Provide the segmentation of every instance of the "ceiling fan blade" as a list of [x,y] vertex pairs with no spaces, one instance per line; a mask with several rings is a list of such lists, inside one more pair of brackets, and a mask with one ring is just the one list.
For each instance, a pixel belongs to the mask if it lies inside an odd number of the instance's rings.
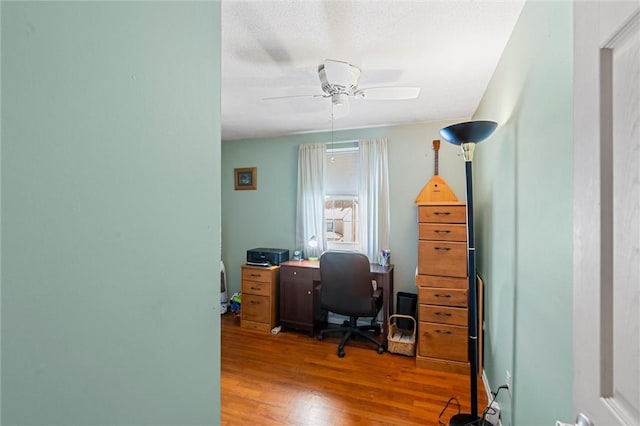
[[353,94],[358,98],[370,100],[403,100],[414,99],[418,97],[420,92],[420,87],[411,87],[400,86],[396,87],[376,87],[360,89]]
[[282,96],[272,97],[262,98],[262,100],[267,101],[284,99],[299,98],[325,98],[329,97],[329,95],[309,94],[307,95],[294,95]]

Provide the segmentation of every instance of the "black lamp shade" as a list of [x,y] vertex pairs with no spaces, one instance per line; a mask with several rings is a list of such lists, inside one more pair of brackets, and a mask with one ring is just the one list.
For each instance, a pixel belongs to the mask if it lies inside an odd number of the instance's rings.
[[472,121],[455,124],[447,127],[440,130],[441,136],[449,142],[456,145],[473,142],[478,143],[490,136],[497,127],[497,123],[492,121]]

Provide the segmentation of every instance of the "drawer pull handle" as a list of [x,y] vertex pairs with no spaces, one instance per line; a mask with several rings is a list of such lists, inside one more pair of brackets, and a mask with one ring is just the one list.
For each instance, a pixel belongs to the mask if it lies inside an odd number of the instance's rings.
[[294,270],[293,275],[297,275],[297,271],[295,271]]
[[434,247],[434,250],[439,251],[443,251],[447,252],[451,250],[451,248],[449,247]]
[[260,304],[260,303],[259,301],[251,300],[250,303],[253,304]]
[[452,315],[451,313],[437,312],[436,311],[435,315],[438,316],[450,317]]
[[252,290],[256,290],[256,291],[261,289],[258,287],[251,287]]
[[440,234],[447,234],[451,232],[450,230],[441,230],[438,229],[434,230],[435,233]]
[[440,298],[451,298],[451,295],[449,294],[435,294],[435,297]]
[[307,294],[310,295],[313,293],[310,291],[308,291]]
[[435,212],[433,213],[437,216],[447,216],[451,214],[450,212]]
[[447,330],[435,330],[436,333],[443,334],[452,334],[452,332]]
[[260,277],[260,274],[251,273],[250,276],[253,277]]

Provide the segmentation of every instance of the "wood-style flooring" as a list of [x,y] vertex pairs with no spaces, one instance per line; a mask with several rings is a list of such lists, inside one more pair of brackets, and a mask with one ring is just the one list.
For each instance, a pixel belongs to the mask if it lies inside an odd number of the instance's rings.
[[[328,335],[321,341],[307,333],[287,330],[276,335],[242,329],[232,313],[221,316],[221,425],[312,425],[316,426],[369,425],[438,425],[438,416],[451,396],[458,397],[462,412],[469,412],[469,380],[467,376],[415,368],[415,358],[390,353],[378,354],[373,347],[362,339],[349,342],[345,347],[346,357],[337,358],[338,334]],[[479,411],[487,404],[486,394],[479,380]],[[443,424],[448,425],[449,417],[458,412],[454,404],[442,416]]]

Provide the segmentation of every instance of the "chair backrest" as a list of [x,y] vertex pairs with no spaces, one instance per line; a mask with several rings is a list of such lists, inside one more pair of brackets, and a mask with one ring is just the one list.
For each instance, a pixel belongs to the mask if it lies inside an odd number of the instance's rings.
[[325,251],[320,258],[321,304],[323,309],[342,315],[364,317],[377,315],[377,310],[370,274],[370,264],[367,256],[361,253],[342,251]]

